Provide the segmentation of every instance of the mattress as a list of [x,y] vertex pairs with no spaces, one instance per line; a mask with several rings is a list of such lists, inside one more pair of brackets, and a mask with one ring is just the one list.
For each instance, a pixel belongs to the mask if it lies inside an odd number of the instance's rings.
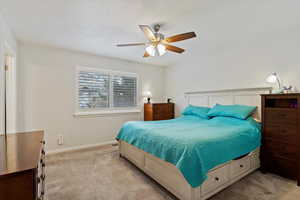
[[193,187],[198,187],[206,180],[208,171],[216,166],[224,163],[246,154],[258,148],[261,144],[261,137],[260,124],[254,121],[251,117],[246,120],[242,120],[228,117],[217,117],[210,119],[204,119],[194,116],[185,116],[171,120],[145,122],[141,121],[134,121],[125,123],[119,132],[117,139],[122,140],[134,146],[159,158],[176,166],[180,171],[188,183]]

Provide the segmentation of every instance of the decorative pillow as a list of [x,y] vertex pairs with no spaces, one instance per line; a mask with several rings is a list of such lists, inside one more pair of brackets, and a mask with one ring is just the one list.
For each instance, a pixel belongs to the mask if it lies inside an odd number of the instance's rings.
[[209,116],[208,118],[207,114],[210,109],[209,107],[204,107],[189,105],[190,106],[186,107],[182,113],[182,115],[191,115],[200,117],[205,119],[209,119]]
[[240,119],[246,119],[255,111],[257,107],[253,106],[239,105],[223,105],[217,104],[212,108],[211,108],[209,112],[206,114],[210,117],[223,116],[228,117],[232,117]]

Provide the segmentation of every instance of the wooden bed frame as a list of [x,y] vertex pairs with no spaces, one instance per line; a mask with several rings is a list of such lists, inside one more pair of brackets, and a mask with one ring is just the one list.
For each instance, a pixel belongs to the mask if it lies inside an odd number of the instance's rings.
[[[201,186],[194,188],[190,186],[181,173],[175,166],[129,144],[123,141],[119,141],[120,155],[126,158],[163,186],[181,200],[205,200],[252,172],[260,167],[259,152],[259,148],[241,158],[222,164],[209,171],[208,178]],[[259,94],[268,93],[271,88],[267,87],[261,88],[252,88],[227,90],[192,92],[185,93],[186,102],[187,106],[189,104],[201,106],[212,106],[217,103],[224,104],[234,104],[253,105],[258,107],[257,111],[253,116],[258,120],[260,120],[260,112],[261,102]]]

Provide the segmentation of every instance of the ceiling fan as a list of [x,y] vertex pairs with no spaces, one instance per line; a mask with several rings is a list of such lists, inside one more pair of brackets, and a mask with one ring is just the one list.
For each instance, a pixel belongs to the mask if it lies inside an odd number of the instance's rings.
[[180,34],[165,38],[163,34],[159,32],[160,28],[160,24],[158,24],[154,25],[154,32],[151,27],[147,25],[139,25],[140,29],[142,30],[149,41],[150,42],[140,43],[120,44],[117,45],[117,47],[138,46],[146,46],[145,52],[143,57],[156,56],[160,56],[164,55],[167,51],[169,51],[177,53],[182,53],[186,50],[183,49],[169,44],[170,43],[176,42],[192,38],[196,36],[195,32],[191,32]]

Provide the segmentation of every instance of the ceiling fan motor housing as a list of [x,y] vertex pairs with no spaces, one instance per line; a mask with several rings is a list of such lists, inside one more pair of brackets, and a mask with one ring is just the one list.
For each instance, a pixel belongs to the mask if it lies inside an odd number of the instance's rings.
[[157,41],[165,40],[163,39],[165,38],[163,34],[157,32],[153,34],[155,35]]
[[159,31],[161,26],[159,25],[161,24],[155,24],[153,27],[155,32],[158,32]]

